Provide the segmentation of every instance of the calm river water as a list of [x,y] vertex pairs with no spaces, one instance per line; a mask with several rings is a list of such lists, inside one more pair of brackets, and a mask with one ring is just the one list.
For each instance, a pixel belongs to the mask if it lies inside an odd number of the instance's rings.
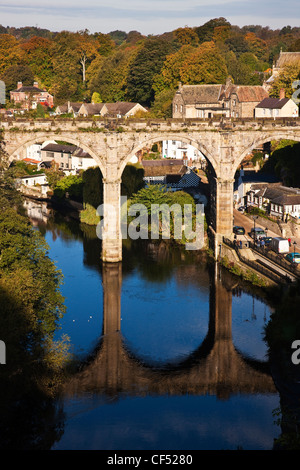
[[274,440],[280,433],[280,429],[274,422],[273,412],[279,405],[279,397],[271,377],[264,367],[267,357],[267,346],[263,340],[264,328],[270,317],[270,306],[252,290],[238,285],[236,279],[207,262],[205,256],[171,249],[165,246],[131,244],[126,241],[123,248],[124,258],[121,264],[102,267],[100,260],[100,242],[95,236],[93,228],[81,228],[76,221],[56,215],[50,217],[37,204],[31,204],[29,211],[34,224],[44,235],[50,249],[49,254],[64,275],[62,290],[67,308],[58,336],[64,333],[69,336],[74,354],[86,362],[83,368],[68,383],[57,405],[62,408],[64,416],[61,436],[51,449],[70,450],[76,449],[125,450],[168,450],[272,449]]

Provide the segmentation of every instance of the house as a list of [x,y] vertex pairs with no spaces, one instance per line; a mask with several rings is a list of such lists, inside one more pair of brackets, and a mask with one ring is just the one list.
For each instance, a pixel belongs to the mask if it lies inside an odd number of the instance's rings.
[[173,113],[173,118],[201,118],[208,119],[217,116],[240,118],[252,118],[254,115],[254,107],[269,95],[262,86],[254,86],[234,85],[229,77],[225,84],[211,85],[183,85],[179,84],[179,87],[175,94],[172,105]]
[[72,102],[68,101],[67,103],[57,106],[55,112],[57,115],[66,114],[73,114],[74,118],[75,117],[78,115],[79,110],[83,103],[77,102]]
[[229,110],[229,117],[236,118],[254,118],[254,109],[263,99],[268,97],[268,93],[263,86],[233,85],[228,81],[223,90],[220,98]]
[[10,91],[10,100],[16,104],[20,104],[22,109],[27,110],[36,109],[38,104],[40,104],[47,107],[52,108],[54,104],[53,96],[46,91],[38,87],[38,83],[34,81],[33,86],[23,86],[22,82],[18,82],[17,89]]
[[185,165],[183,160],[171,159],[165,159],[163,160],[142,160],[141,163],[144,169],[144,181],[150,184],[163,184],[165,181],[166,175],[182,176],[186,173],[187,169]]
[[205,158],[202,153],[193,146],[189,144],[184,143],[180,141],[168,140],[164,140],[166,141],[162,141],[162,154],[163,158],[170,158],[184,160],[189,163],[196,162],[201,162],[205,163]]
[[86,169],[97,165],[94,159],[86,152],[81,149],[81,148],[74,145],[58,144],[57,143],[53,144],[51,143],[42,148],[42,162],[39,166],[44,167],[49,166],[49,162],[53,163],[61,170],[68,174],[74,174],[81,170],[86,170]]
[[49,144],[42,148],[41,154],[41,158],[42,162],[49,161],[54,161],[57,167],[62,170],[69,172],[72,168],[72,155],[74,151],[78,148],[74,145],[66,145],[60,144],[54,143],[56,144]]
[[46,196],[49,190],[49,186],[47,180],[47,176],[44,174],[38,174],[34,175],[28,175],[16,179],[16,188],[21,192],[27,194],[30,192],[35,195],[39,197],[40,196]]
[[86,152],[81,149],[81,148],[77,147],[73,154],[71,158],[72,162],[72,172],[75,173],[79,171],[80,170],[85,170],[91,167],[97,166],[97,164],[93,158]]
[[224,108],[223,104],[220,100],[220,96],[222,91],[222,85],[183,85],[179,84],[179,87],[175,94],[172,105],[172,117],[184,119],[187,118],[210,118],[216,115],[222,115],[227,116],[229,111]]
[[37,162],[41,162],[42,158],[42,151],[41,153],[42,148],[50,144],[56,144],[56,142],[54,141],[47,141],[43,142],[37,142],[33,144],[26,148],[26,158],[36,160]]
[[282,185],[278,183],[273,184],[266,184],[258,186],[253,186],[247,194],[248,203],[265,210],[269,215],[281,218],[285,221],[288,215],[298,218],[300,217],[300,189],[287,187]]
[[260,188],[262,184],[264,188],[268,183],[276,183],[281,184],[277,178],[274,175],[263,172],[258,172],[251,170],[246,171],[243,169],[241,169],[238,177],[234,184],[234,199],[235,203],[241,204],[242,206],[247,205],[254,205],[253,200],[248,198],[249,191],[250,191],[254,188]]
[[138,112],[147,112],[147,109],[142,106],[138,103],[124,102],[118,102],[114,103],[105,103],[105,107],[103,111],[107,117],[115,117],[120,118],[124,117],[127,118],[133,116]]
[[118,102],[114,103],[83,103],[78,112],[78,116],[85,116],[94,115],[110,117],[119,118],[134,116],[139,111],[143,112],[147,112],[146,108],[145,108],[138,103],[124,102]]
[[258,118],[273,117],[274,119],[284,117],[299,117],[299,109],[296,103],[291,99],[285,97],[284,90],[280,90],[280,98],[266,98],[261,101],[255,108],[255,117]]
[[106,112],[106,107],[104,111],[103,109],[104,107],[104,103],[83,103],[80,107],[78,111],[77,115],[81,117],[94,116],[103,116]]
[[295,65],[299,67],[300,69],[300,51],[298,52],[282,52],[282,50],[281,50],[278,58],[274,65],[273,63],[271,76],[265,81],[265,87],[268,91],[271,88],[273,83],[275,79],[286,65]]

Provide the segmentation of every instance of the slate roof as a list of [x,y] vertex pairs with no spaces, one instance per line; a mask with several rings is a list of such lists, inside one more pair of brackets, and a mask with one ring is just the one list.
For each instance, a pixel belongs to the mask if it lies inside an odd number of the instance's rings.
[[96,114],[100,113],[104,105],[104,103],[83,103],[80,108],[83,107],[85,108],[88,114]]
[[182,85],[177,92],[181,94],[185,104],[193,104],[200,103],[211,104],[218,103],[222,100],[228,100],[232,94],[236,94],[240,102],[259,102],[268,96],[267,91],[261,86],[257,85],[253,86],[235,85],[231,84],[227,86],[219,84],[211,84],[207,85]]
[[260,108],[277,109],[281,109],[289,100],[289,98],[281,98],[283,99],[277,98],[264,98],[256,107],[256,108]]
[[269,200],[271,203],[281,205],[296,205],[300,204],[300,189],[286,187],[279,184],[268,184],[270,185],[265,185],[261,187],[261,189],[257,192],[255,192],[255,196],[260,196],[264,198]]
[[75,145],[51,144],[49,144],[42,148],[42,151],[56,152],[65,153],[74,153],[77,148]]
[[281,68],[287,65],[294,64],[300,65],[300,52],[282,52],[281,50],[279,57],[276,62],[276,68]]
[[155,176],[163,176],[172,174],[172,175],[176,174],[177,175],[182,175],[186,173],[186,167],[183,162],[183,160],[177,159],[166,159],[162,160],[144,160],[141,162],[144,169],[144,177]]
[[180,92],[185,103],[185,104],[206,103],[218,103],[220,94],[222,90],[223,85],[217,84],[211,85],[183,85],[177,93]]
[[225,99],[229,99],[232,94],[236,94],[238,98],[239,102],[259,102],[263,99],[269,97],[267,91],[261,86],[257,85],[253,86],[241,85],[231,85],[223,89],[222,93],[221,98]]
[[108,114],[113,115],[124,115],[128,113],[129,111],[135,107],[137,103],[127,102],[117,102],[115,103],[105,103],[105,107],[107,108],[108,112]]
[[28,93],[33,92],[37,92],[41,93],[46,91],[35,86],[23,86],[19,88],[11,91],[14,92],[26,92]]

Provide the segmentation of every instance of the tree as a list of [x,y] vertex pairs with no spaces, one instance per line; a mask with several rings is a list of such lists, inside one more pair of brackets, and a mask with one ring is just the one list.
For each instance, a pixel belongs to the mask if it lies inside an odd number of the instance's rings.
[[272,87],[270,91],[270,96],[275,97],[279,97],[281,88],[285,90],[285,97],[291,98],[295,90],[293,87],[293,83],[300,79],[300,65],[287,65],[281,69],[278,76],[274,80]]
[[262,59],[264,60],[266,59],[267,51],[267,45],[265,41],[257,37],[253,32],[250,32],[245,35],[245,39],[247,42],[249,47],[249,51],[253,53],[258,59]]
[[209,43],[203,43],[193,52],[189,55],[183,63],[180,69],[180,76],[183,83],[191,84],[212,83],[210,84],[219,83],[224,83],[227,77],[228,73],[225,61],[215,46],[213,42]]
[[171,53],[174,46],[168,42],[155,37],[154,39],[148,39],[139,51],[130,66],[127,81],[127,98],[131,101],[140,103],[143,105],[150,106],[154,98],[154,91],[153,86],[154,78],[161,70],[166,56]]
[[18,64],[22,61],[22,52],[18,42],[16,38],[9,34],[0,34],[0,77],[6,70],[6,69],[13,65]]
[[50,90],[50,91],[59,102],[64,102],[67,100],[79,100],[81,97],[83,92],[82,81],[82,72],[80,64],[80,59],[81,53],[78,49],[78,39],[76,34],[65,31],[57,34],[54,41],[53,56],[52,60],[54,76]]
[[155,99],[152,107],[151,108],[151,115],[152,115],[157,118],[171,118],[172,116],[172,104],[174,96],[175,90],[166,88],[155,94]]
[[159,74],[155,75],[153,79],[153,88],[156,94],[160,93],[166,89],[174,90],[182,79],[181,72],[181,68],[184,62],[195,50],[191,45],[186,45],[181,47],[178,51],[167,56],[165,60],[162,68]]
[[144,179],[144,169],[139,165],[127,164],[123,172],[122,177],[121,190],[121,194],[129,198],[135,193],[145,186]]
[[198,36],[200,44],[204,42],[207,42],[212,40],[214,35],[215,28],[221,26],[223,26],[230,27],[231,25],[225,18],[221,17],[210,20],[203,25],[195,28],[195,31]]
[[105,58],[100,68],[99,68],[91,79],[89,84],[89,88],[92,94],[95,90],[100,94],[101,98],[104,102],[110,102],[125,101],[127,90],[127,78],[130,67],[136,56],[139,49],[135,47],[126,47],[126,48],[117,52],[110,56]]
[[52,83],[53,77],[53,50],[54,44],[52,40],[40,37],[34,36],[27,41],[21,44],[20,46],[24,52],[24,59],[25,63],[29,66],[34,76],[39,78],[45,87],[49,87]]
[[186,45],[190,44],[191,45],[196,46],[199,44],[199,40],[198,36],[194,30],[194,29],[187,27],[183,28],[179,28],[174,31],[174,35],[177,41],[182,45]]
[[13,65],[7,68],[3,74],[1,78],[5,83],[7,99],[10,100],[10,91],[11,91],[17,88],[17,83],[20,81],[23,85],[32,86],[34,81],[34,75],[30,67],[26,65]]
[[86,69],[89,64],[99,55],[99,49],[100,49],[98,41],[90,37],[87,30],[79,31],[76,36],[77,36],[77,48],[79,55],[79,61],[82,67],[82,81],[85,82],[86,80]]
[[228,46],[229,50],[234,52],[237,58],[239,58],[239,57],[242,53],[249,52],[250,49],[249,44],[241,33],[233,32],[230,37],[225,40],[225,44]]
[[94,92],[92,96],[91,102],[94,103],[101,103],[102,101],[100,94],[98,92]]

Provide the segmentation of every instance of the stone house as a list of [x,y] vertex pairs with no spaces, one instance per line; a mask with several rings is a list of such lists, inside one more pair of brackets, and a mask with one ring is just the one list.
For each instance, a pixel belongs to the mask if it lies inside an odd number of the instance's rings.
[[288,65],[296,65],[300,67],[300,51],[298,52],[282,52],[282,49],[276,62],[273,64],[271,76],[267,79],[264,85],[269,90],[272,86],[273,83],[275,79],[283,68]]
[[23,86],[22,82],[18,82],[17,89],[10,91],[10,100],[15,104],[20,104],[22,109],[27,110],[36,109],[38,104],[51,108],[54,106],[53,96],[45,90],[38,87],[38,83],[34,82],[33,86]]
[[255,117],[258,118],[273,117],[274,119],[284,117],[299,117],[299,109],[296,103],[291,99],[285,98],[284,94],[284,90],[281,90],[280,97],[278,98],[266,98],[261,101],[255,108]]
[[173,114],[173,118],[201,118],[208,119],[217,116],[222,116],[230,118],[253,118],[256,105],[260,103],[265,98],[269,95],[262,86],[254,86],[234,85],[229,78],[225,84],[211,85],[180,85],[174,96],[172,106]]

